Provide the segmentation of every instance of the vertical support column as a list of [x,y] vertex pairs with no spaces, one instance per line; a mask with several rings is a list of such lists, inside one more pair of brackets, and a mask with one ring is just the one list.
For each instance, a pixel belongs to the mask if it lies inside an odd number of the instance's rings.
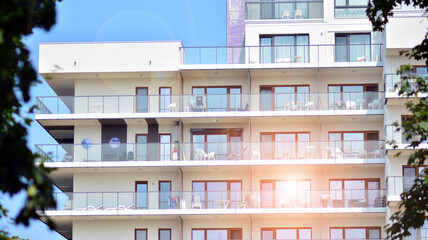
[[183,79],[181,71],[179,71],[179,92],[180,96],[179,97],[180,101],[178,102],[180,102],[179,111],[184,111],[183,104],[184,99],[183,92]]
[[249,89],[248,93],[248,97],[249,111],[251,111],[252,104],[251,103],[252,98],[251,89],[251,74],[249,69],[248,72],[248,89]]
[[249,227],[250,235],[250,239],[254,239],[253,238],[252,232],[253,234],[252,229],[252,218],[250,213],[249,218]]
[[179,238],[180,240],[184,240],[183,235],[183,221],[181,216],[179,216]]

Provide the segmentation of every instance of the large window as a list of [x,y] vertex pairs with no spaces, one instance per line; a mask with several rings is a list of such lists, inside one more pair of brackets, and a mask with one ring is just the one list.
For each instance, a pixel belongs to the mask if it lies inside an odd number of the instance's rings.
[[368,1],[366,0],[335,0],[335,18],[366,18],[367,16],[365,10],[366,10]]
[[381,201],[380,190],[380,179],[335,179],[330,181],[330,199],[332,207],[383,207],[375,205]]
[[171,229],[159,229],[159,240],[171,240]]
[[373,157],[379,153],[377,152],[381,147],[379,141],[379,131],[363,131],[359,132],[355,131],[356,132],[329,132],[329,158],[360,158]]
[[143,113],[148,112],[148,103],[149,99],[148,92],[148,88],[146,87],[138,87],[140,88],[136,88],[136,112],[139,113]]
[[309,102],[310,97],[309,92],[309,85],[304,85],[300,86],[260,86],[260,111],[270,111],[299,110],[304,108],[306,103]]
[[359,61],[363,62],[367,61],[371,61],[371,43],[370,34],[336,34],[335,40],[336,48],[335,56],[336,58],[336,62],[354,62]]
[[202,160],[231,159],[242,158],[242,151],[245,149],[242,149],[242,129],[191,129],[192,137],[193,160]]
[[193,181],[192,185],[193,191],[193,202],[192,204],[194,208],[206,208],[210,209],[223,208],[239,208],[242,201],[242,182],[237,180],[236,181],[232,181]]
[[147,161],[147,135],[145,134],[137,134],[136,137],[136,149],[135,147],[136,153],[136,160],[139,161]]
[[171,134],[159,134],[160,146],[160,160],[163,161],[171,160]]
[[403,166],[403,190],[406,191],[411,190],[409,189],[413,186],[415,178],[419,176],[424,170],[426,168],[425,166],[417,167]]
[[159,89],[160,99],[160,103],[159,101],[160,107],[160,112],[169,112],[169,110],[168,108],[171,103],[171,87],[160,87]]
[[242,240],[242,229],[192,229],[192,240]]
[[424,223],[420,229],[415,229],[413,228],[409,229],[409,231],[411,234],[411,236],[406,237],[406,240],[428,240],[428,218],[426,217]]
[[[261,0],[260,9],[260,19],[287,19],[291,18],[300,19],[304,18],[305,19],[309,18],[309,7],[310,1],[284,1],[277,3],[273,0]],[[319,11],[315,8],[310,9],[318,14],[313,15],[320,16]]]
[[362,84],[360,85],[328,85],[329,99],[329,109],[342,110],[368,109],[378,109],[384,105],[379,98],[380,98],[378,91],[378,84]]
[[277,35],[275,36],[260,36],[260,51],[261,63],[272,63],[309,62],[309,35]]
[[135,240],[145,240],[149,239],[147,237],[147,229],[135,229]]
[[330,239],[381,239],[381,227],[333,227],[331,228],[330,229]]
[[295,239],[311,239],[312,235],[311,228],[262,228],[261,230],[262,240],[267,240],[286,239],[290,240]]
[[293,208],[298,207],[310,207],[310,192],[311,184],[310,180],[261,180],[261,204],[263,208],[285,208],[289,207]]
[[311,154],[309,145],[310,137],[310,133],[261,133],[261,151],[262,159],[287,159],[294,158],[303,159]]
[[174,207],[171,197],[171,181],[159,181],[159,203],[160,209],[169,209]]
[[231,86],[229,87],[193,87],[192,91],[193,95],[191,101],[191,105],[192,111],[202,111],[215,112],[234,111],[241,110],[242,105],[241,98],[241,86]]
[[148,207],[148,185],[147,181],[138,181],[135,183],[136,199],[136,209],[147,209]]

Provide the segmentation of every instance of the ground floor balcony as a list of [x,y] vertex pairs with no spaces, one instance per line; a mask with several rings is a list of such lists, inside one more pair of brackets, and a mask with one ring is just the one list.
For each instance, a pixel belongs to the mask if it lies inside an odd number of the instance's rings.
[[326,190],[307,190],[289,189],[285,190],[268,191],[264,190],[260,191],[255,190],[251,191],[240,190],[236,191],[184,191],[152,192],[148,191],[126,192],[68,192],[54,193],[58,206],[47,213],[63,215],[122,215],[126,214],[149,215],[198,215],[223,214],[227,215],[244,214],[259,214],[308,213],[347,213],[386,212],[386,190],[380,189],[356,189]]
[[384,92],[324,92],[274,93],[270,92],[245,94],[239,90],[235,93],[228,93],[169,95],[157,95],[99,96],[63,96],[37,97],[37,118],[44,119],[51,119],[53,115],[62,118],[76,118],[120,116],[134,116],[155,118],[176,117],[203,117],[232,116],[289,116],[312,115],[349,115],[384,114]]
[[130,163],[141,166],[181,166],[204,165],[252,165],[305,164],[350,164],[385,163],[384,141],[372,140],[361,141],[352,140],[348,141],[307,141],[243,142],[217,142],[169,143],[102,143],[96,144],[92,143],[74,144],[42,144],[36,145],[36,151],[48,167],[50,163],[60,163],[54,166],[60,167],[67,165],[76,167],[80,164],[98,166],[99,163],[109,163],[113,166],[129,165]]

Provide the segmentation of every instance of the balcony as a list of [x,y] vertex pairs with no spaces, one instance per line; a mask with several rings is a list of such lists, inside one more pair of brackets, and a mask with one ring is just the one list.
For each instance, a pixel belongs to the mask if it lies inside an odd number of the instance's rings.
[[[54,195],[58,205],[54,211],[66,211],[62,215],[115,215],[124,214],[128,215],[139,214],[167,215],[182,214],[238,214],[261,213],[324,213],[347,212],[384,212],[386,205],[385,196],[386,190],[381,189],[369,190],[365,189],[347,190],[295,190],[259,191],[202,191],[140,192],[61,192]],[[46,214],[56,215],[51,210]]]
[[388,195],[388,201],[392,201],[396,202],[397,201],[401,201],[401,197],[400,196],[404,191],[408,191],[413,185],[414,183],[415,177],[394,176],[389,176],[386,181],[387,185]]
[[[392,144],[396,144],[398,150],[403,149],[413,149],[412,145],[411,147],[410,145],[412,141],[417,141],[418,137],[417,136],[413,136],[413,138],[408,140],[405,139],[405,135],[403,131],[404,130],[401,130],[397,131],[397,127],[392,125],[386,125],[385,128],[386,141],[390,142],[386,145],[387,150],[388,149],[394,149]],[[428,142],[422,142],[417,149],[424,148],[428,148]]]
[[[398,74],[385,74],[384,78],[385,90],[385,98],[406,98],[403,96],[399,96],[398,93],[400,89],[398,85],[399,84],[400,84],[402,80],[402,76]],[[418,87],[417,82],[417,77],[421,77],[425,79],[425,81],[428,81],[428,74],[415,74],[414,76],[409,79],[408,80],[411,90],[417,90]],[[401,105],[404,102],[400,102]]]
[[384,141],[365,141],[297,142],[292,142],[255,142],[251,143],[235,142],[212,142],[190,143],[148,143],[144,144],[128,143],[123,143],[119,145],[103,144],[52,144],[36,145],[36,151],[48,167],[50,163],[63,163],[54,165],[60,167],[65,165],[76,166],[83,165],[97,167],[101,162],[106,163],[110,162],[112,166],[152,165],[156,166],[217,165],[257,165],[262,164],[266,165],[289,164],[346,164],[385,163]]
[[95,119],[104,116],[118,117],[117,114],[122,114],[123,118],[142,117],[158,118],[171,117],[237,117],[242,116],[246,117],[253,116],[295,116],[318,115],[345,115],[354,114],[358,115],[371,114],[384,114],[384,92],[342,92],[320,93],[314,93],[269,93],[237,94],[179,95],[154,95],[138,96],[134,95],[114,96],[67,96],[37,97],[37,105],[36,118],[44,118],[51,119],[50,115],[55,114],[55,117],[68,119],[72,113],[74,119],[87,119],[91,113]]
[[297,1],[246,1],[245,5],[246,7],[246,20],[269,20],[282,19],[286,20],[303,19],[323,19],[323,0],[311,0]]
[[[183,47],[184,55],[183,66],[179,67],[183,70],[190,69],[200,69],[203,64],[208,70],[212,66],[214,70],[220,67],[229,68],[259,68],[288,68],[329,67],[347,67],[376,66],[382,66],[382,44],[374,44],[322,45],[280,45],[229,47],[222,46],[210,47]],[[198,65],[193,67],[190,65]]]

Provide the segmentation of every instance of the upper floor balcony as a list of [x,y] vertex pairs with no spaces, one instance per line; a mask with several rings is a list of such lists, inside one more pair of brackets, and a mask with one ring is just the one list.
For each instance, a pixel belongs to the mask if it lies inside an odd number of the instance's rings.
[[47,215],[119,215],[124,214],[131,215],[146,214],[150,215],[205,214],[234,214],[281,213],[345,213],[385,212],[386,208],[385,194],[387,190],[379,189],[328,190],[305,190],[289,189],[271,191],[261,190],[246,191],[242,190],[232,191],[150,191],[116,192],[64,192],[54,194],[58,205],[54,211],[47,211]]
[[[390,98],[405,98],[404,96],[400,96],[398,95],[400,88],[400,84],[402,80],[402,76],[398,74],[385,74],[384,78],[385,90],[385,98],[389,99]],[[414,75],[410,75],[410,77],[408,80],[410,90],[418,90],[418,87],[417,78],[420,77],[425,79],[425,81],[428,81],[428,74],[415,73]],[[402,104],[402,102],[399,103]]]
[[283,43],[279,45],[246,46],[236,47],[226,47],[222,46],[210,47],[183,47],[184,56],[182,70],[191,69],[200,69],[202,64],[206,68],[250,68],[297,68],[320,67],[343,67],[382,66],[382,44],[378,43],[333,44],[327,45],[319,45],[309,44],[307,41],[299,43]]
[[[412,141],[417,140],[418,140],[418,136],[414,136],[410,139],[406,139],[404,131],[402,129],[398,130],[399,129],[395,126],[391,125],[387,125],[386,127],[385,125],[385,131],[386,141],[388,141],[388,143],[386,146],[387,149],[393,149],[393,144],[395,144],[396,145],[398,150],[403,149],[414,149],[410,145]],[[426,142],[422,142],[417,149],[420,148],[428,148],[428,143]]]
[[42,158],[47,166],[91,166],[95,167],[100,165],[123,166],[182,166],[203,165],[207,166],[214,165],[256,165],[301,164],[350,164],[385,163],[384,146],[384,141],[369,140],[365,141],[355,141],[327,141],[323,142],[309,141],[292,141],[258,142],[247,143],[243,142],[204,142],[182,143],[122,143],[112,144],[108,143],[102,144],[42,144],[36,145],[36,151]]
[[245,5],[246,13],[246,20],[267,20],[284,19],[284,20],[291,19],[289,20],[298,19],[322,19],[324,14],[323,13],[323,0],[308,0],[300,1],[293,0],[291,1],[246,1]]
[[180,95],[139,95],[117,96],[65,96],[37,97],[37,119],[54,119],[58,118],[69,119],[73,114],[73,119],[88,118],[91,114],[95,119],[104,116],[111,116],[118,117],[117,114],[121,114],[124,118],[129,117],[149,117],[153,118],[176,117],[215,117],[222,116],[226,117],[273,116],[333,115],[347,115],[384,114],[384,92],[360,92],[298,93],[291,93],[216,94]]

